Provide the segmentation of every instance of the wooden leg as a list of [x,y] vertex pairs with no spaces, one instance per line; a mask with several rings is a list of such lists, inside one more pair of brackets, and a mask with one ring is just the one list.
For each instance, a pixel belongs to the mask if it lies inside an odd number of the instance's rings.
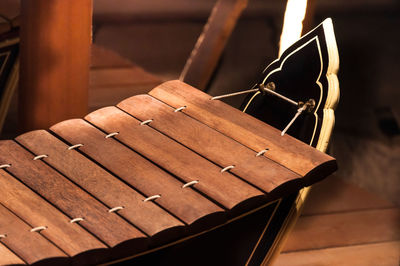
[[92,16],[92,0],[21,0],[21,55],[19,105],[20,128],[24,131],[49,127],[53,124],[69,118],[81,117],[87,114],[91,34]]

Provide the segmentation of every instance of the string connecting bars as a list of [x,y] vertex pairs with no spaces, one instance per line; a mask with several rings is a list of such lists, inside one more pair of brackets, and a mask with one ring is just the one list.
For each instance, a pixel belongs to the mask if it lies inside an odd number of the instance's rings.
[[68,150],[72,150],[83,146],[83,144],[77,144],[73,145],[69,147],[68,146]]
[[124,209],[124,207],[122,206],[119,206],[112,208],[107,211],[110,213],[111,213]]
[[187,106],[184,106],[177,108],[173,111],[176,112],[180,112],[185,109],[187,108]]
[[297,106],[300,104],[299,103],[279,93],[275,92],[276,86],[274,82],[270,82],[265,85],[263,83],[259,84],[257,84],[251,89],[222,95],[213,97],[212,96],[211,100],[215,100],[230,97],[259,91],[264,95],[267,93],[273,95],[286,101],[292,104],[293,105]]
[[262,150],[255,155],[257,157],[264,155],[269,149],[268,148],[263,150]]
[[75,218],[71,220],[70,219],[70,223],[76,223],[80,222],[84,220],[84,218],[80,217],[76,218]]
[[146,120],[140,123],[140,125],[146,125],[152,122],[154,120],[152,119],[148,119],[150,120]]
[[184,188],[192,186],[200,182],[197,180],[193,180],[195,181],[191,181],[187,183],[186,182],[183,186],[182,184],[182,188]]
[[8,168],[11,167],[11,164],[2,164],[1,166],[0,164],[0,169]]
[[29,231],[32,232],[39,232],[47,229],[47,226],[40,226],[38,227],[33,228]]
[[221,170],[220,172],[222,173],[231,169],[235,168],[235,166],[233,165],[229,165],[231,166],[228,166],[222,169]]
[[105,138],[110,138],[115,136],[119,134],[119,132],[115,132],[111,133],[105,136]]
[[152,196],[151,196],[143,200],[144,202],[151,201],[155,200],[156,199],[161,197],[161,195],[154,195]]
[[39,160],[45,158],[49,157],[47,156],[49,155],[41,154],[43,155],[38,155],[33,158],[33,160]]

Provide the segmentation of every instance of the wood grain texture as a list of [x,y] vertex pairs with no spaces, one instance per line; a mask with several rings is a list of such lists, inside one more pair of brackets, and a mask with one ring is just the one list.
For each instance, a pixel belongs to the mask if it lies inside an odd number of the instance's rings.
[[213,73],[221,55],[240,15],[247,5],[247,0],[218,0],[213,8],[212,12],[205,26],[195,45],[189,58],[186,63],[179,79],[201,90],[205,89]]
[[[182,188],[183,183],[179,181],[149,161],[112,138],[105,138],[106,134],[102,132],[83,120],[79,119],[74,119],[59,123],[51,127],[52,131],[70,143],[81,143],[85,145],[79,149],[86,154],[123,180],[148,197],[155,195],[160,195],[162,196],[154,201],[159,204],[186,223],[190,225],[201,218],[207,219],[209,223],[220,222],[222,217],[222,209],[190,188],[186,190]],[[208,226],[208,223],[203,221],[202,226]]]
[[387,242],[362,245],[347,246],[334,248],[330,248],[318,250],[310,250],[297,252],[285,253],[280,255],[274,264],[274,266],[284,266],[288,265],[297,266],[329,266],[333,265],[338,266],[345,266],[349,265],[360,266],[394,266],[399,264],[400,260],[400,241]]
[[40,160],[33,160],[34,155],[24,149],[15,142],[6,140],[0,142],[0,160],[1,164],[12,164],[7,170],[26,185],[56,206],[69,216],[70,219],[81,217],[85,219],[79,224],[95,235],[110,247],[114,247],[128,240],[137,239],[135,248],[142,249],[145,247],[145,235],[132,226],[114,213],[109,213],[107,207],[102,204]]
[[355,212],[320,215],[300,217],[295,227],[289,236],[283,251],[285,252],[312,249],[318,249],[359,244],[364,244],[388,241],[400,240],[400,210],[396,208],[391,209],[373,210],[367,210]]
[[162,84],[148,93],[158,99],[175,108],[182,106],[189,106],[184,111],[184,113],[194,118],[228,136],[257,152],[262,150],[268,147],[269,151],[263,155],[288,168],[300,175],[305,176],[305,182],[310,183],[317,181],[320,176],[327,176],[314,167],[320,167],[330,174],[337,169],[336,161],[330,156],[318,151],[302,142],[288,135],[281,136],[280,131],[234,108],[218,100],[210,100],[210,96],[186,84],[179,81],[170,81]]
[[0,195],[0,204],[2,204],[33,227],[44,226],[48,228],[40,233],[58,246],[61,250],[70,256],[74,256],[82,253],[97,249],[103,249],[107,247],[78,224],[70,224],[70,219],[42,198],[2,169],[0,172],[0,187],[5,188]]
[[0,242],[0,265],[5,265],[20,264],[24,264],[26,263],[22,260],[6,247],[2,244]]
[[139,95],[127,99],[118,104],[120,108],[142,121],[150,119],[154,120],[148,125],[154,128],[165,134],[217,164],[222,168],[232,165],[236,167],[228,171],[241,177],[266,192],[270,192],[282,185],[287,186],[288,190],[301,188],[301,180],[299,175],[262,156],[256,158],[256,153],[237,142],[213,129],[193,119],[186,115],[186,109],[191,108],[190,106],[181,112],[174,112],[173,108],[147,95]]
[[180,178],[185,182],[198,181],[200,182],[192,186],[202,192],[228,209],[231,209],[242,202],[265,194],[229,173],[220,173],[221,168],[171,139],[150,127],[140,125],[140,121],[115,107],[107,107],[88,114],[85,118],[87,120],[108,133],[119,132],[115,138],[119,140],[144,156]]
[[67,258],[68,256],[37,232],[29,232],[33,228],[20,219],[0,204],[0,235],[6,235],[6,237],[0,239],[1,244],[3,244],[25,261],[30,264],[50,257],[54,257]]
[[46,128],[55,123],[65,119],[82,116],[87,113],[89,74],[90,50],[92,23],[92,0],[83,0],[79,1],[61,0],[56,1],[40,0],[35,1],[23,0],[21,4],[21,71],[19,101],[20,120],[23,131],[41,128]]
[[[68,150],[68,145],[64,143],[48,132],[43,130],[37,130],[20,135],[16,140],[35,154],[47,154],[46,162],[83,188],[110,208],[118,206],[124,206],[123,210],[118,211],[119,214],[151,236],[169,228],[184,226],[182,223],[159,207],[152,202],[144,203],[145,197],[127,185],[81,154],[76,150]],[[156,221],[153,217],[157,217]],[[174,230],[176,234],[179,232]]]

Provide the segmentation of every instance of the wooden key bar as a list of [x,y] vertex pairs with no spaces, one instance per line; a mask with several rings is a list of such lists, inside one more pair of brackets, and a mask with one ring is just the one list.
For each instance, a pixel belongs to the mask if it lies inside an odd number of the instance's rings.
[[32,232],[32,227],[26,223],[0,204],[0,242],[3,244],[19,257],[29,264],[49,258],[56,257],[60,258],[59,263],[65,262],[64,258],[68,258],[68,256],[52,243],[49,241],[38,232]]
[[337,167],[334,159],[325,153],[319,152],[306,144],[288,135],[281,136],[279,130],[272,127],[218,100],[211,100],[211,96],[194,88],[189,85],[179,81],[170,81],[162,84],[148,93],[158,99],[175,108],[183,106],[187,106],[184,113],[194,118],[243,144],[257,152],[268,148],[268,151],[264,155],[301,175],[311,179],[322,175],[318,175],[313,172],[311,177],[307,176],[315,167],[320,166],[330,172],[334,171]]
[[[46,226],[45,230],[41,231],[41,234],[52,242],[65,253],[70,256],[74,256],[86,252],[85,256],[80,258],[82,263],[85,258],[87,263],[96,263],[97,259],[94,253],[88,251],[105,249],[107,247],[95,237],[89,233],[78,224],[74,224],[70,223],[70,219],[42,198],[5,171],[0,169],[0,187],[4,188],[0,194],[0,204],[2,204],[29,224],[35,227]],[[105,256],[100,257],[104,259]]]
[[49,129],[70,143],[81,143],[84,145],[79,149],[107,169],[112,172],[139,191],[147,196],[146,202],[153,200],[187,224],[191,224],[198,220],[207,216],[208,223],[214,223],[221,220],[223,216],[222,209],[190,188],[186,189],[182,188],[183,183],[179,181],[172,176],[141,156],[112,138],[111,135],[107,135],[83,120],[79,119],[75,119],[62,122],[55,125]]
[[153,119],[149,126],[154,128],[167,135],[210,160],[221,166],[220,171],[228,170],[244,179],[266,192],[271,192],[283,183],[286,186],[293,185],[293,189],[298,189],[302,184],[301,176],[262,156],[257,157],[255,152],[251,150],[230,138],[180,112],[174,112],[174,109],[152,97],[145,95],[139,95],[127,99],[118,104],[119,107],[135,117],[143,121],[149,119]]
[[70,219],[81,218],[80,224],[109,246],[113,247],[126,241],[137,239],[131,249],[144,249],[146,244],[145,235],[114,213],[109,213],[109,209],[47,165],[42,161],[44,156],[35,156],[13,141],[0,141],[0,163],[12,165],[6,169],[26,185],[49,201],[68,215]]
[[15,254],[5,246],[2,243],[1,245],[1,240],[0,243],[0,265],[13,265],[17,264],[21,265],[25,265],[26,263],[22,260]]
[[220,172],[221,168],[183,146],[172,139],[164,135],[150,127],[141,125],[141,122],[126,113],[115,107],[106,107],[91,113],[84,118],[109,134],[113,132],[120,132],[114,137],[123,143],[175,175],[180,177],[186,184],[190,185],[190,182],[196,181],[191,186],[202,192],[228,209],[231,209],[241,202],[265,194],[243,181],[228,172],[224,173]]
[[[118,213],[151,237],[169,228],[169,233],[172,237],[167,237],[164,231],[163,238],[165,242],[169,239],[178,237],[182,230],[184,224],[174,217],[152,202],[143,202],[145,197],[115,177],[79,152],[80,145],[68,145],[57,138],[45,130],[36,130],[19,136],[15,140],[36,154],[47,154],[46,162],[109,207],[110,209],[119,206],[124,207]],[[157,216],[157,221],[152,218]]]

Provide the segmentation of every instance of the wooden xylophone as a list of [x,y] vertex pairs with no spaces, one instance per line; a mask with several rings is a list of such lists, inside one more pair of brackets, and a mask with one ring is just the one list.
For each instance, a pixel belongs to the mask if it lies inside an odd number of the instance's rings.
[[335,159],[288,135],[281,136],[280,131],[218,100],[211,100],[210,96],[180,81],[170,81],[160,85],[146,95],[133,96],[115,106],[102,108],[89,114],[83,119],[74,119],[61,122],[46,130],[31,131],[11,140],[0,141],[0,264],[96,264],[142,254],[209,231],[244,216],[251,211],[318,181],[335,171],[337,167]]

